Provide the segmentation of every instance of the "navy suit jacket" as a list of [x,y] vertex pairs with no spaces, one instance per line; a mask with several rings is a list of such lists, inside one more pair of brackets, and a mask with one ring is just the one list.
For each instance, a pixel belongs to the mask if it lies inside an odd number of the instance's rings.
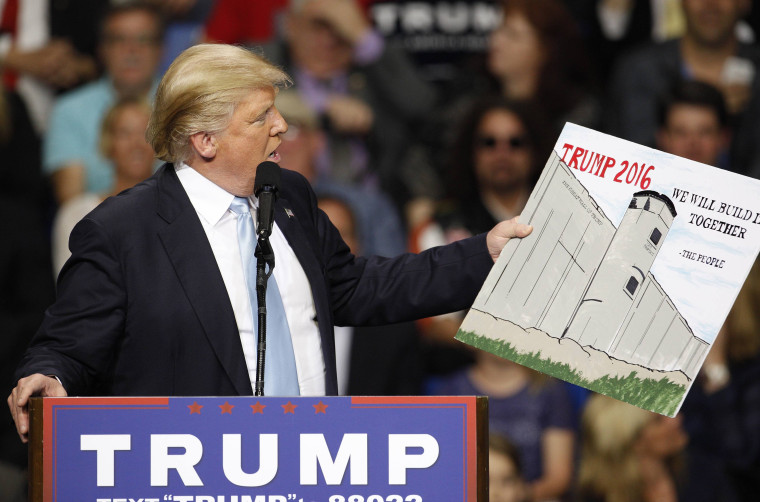
[[[70,238],[71,257],[60,273],[57,300],[49,309],[18,370],[17,377],[37,373],[57,375],[70,395],[251,395],[252,389],[233,312],[220,272],[201,223],[172,166],[167,164],[148,180],[100,205],[75,227]],[[417,255],[408,254],[393,258],[354,258],[324,213],[317,208],[315,195],[301,175],[284,170],[274,217],[307,275],[315,304],[326,372],[326,393],[337,394],[333,325],[373,325],[404,321],[470,307],[492,264],[483,235]]]

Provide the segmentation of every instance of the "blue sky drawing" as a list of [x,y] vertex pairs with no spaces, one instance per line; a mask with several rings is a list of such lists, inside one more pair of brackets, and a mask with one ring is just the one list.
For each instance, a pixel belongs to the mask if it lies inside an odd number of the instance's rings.
[[[681,158],[572,124],[567,123],[555,146],[555,151],[562,157],[566,143],[606,155],[612,155],[617,161],[616,165],[608,170],[604,178],[575,169],[571,170],[592,195],[616,227],[620,222],[634,193],[640,191],[641,187],[613,181],[623,160],[656,167],[651,173],[651,185],[645,189],[657,191],[671,198],[678,214],[652,267],[652,272],[690,325],[695,335],[709,343],[713,342],[740,289],[760,249],[760,225],[745,221],[691,204],[691,194],[695,193],[715,200],[716,209],[723,202],[750,210],[756,213],[760,212],[760,181]],[[744,240],[688,223],[691,213],[739,225],[747,229]],[[726,261],[722,269],[685,258],[684,250]],[[673,197],[674,187],[690,192],[686,202],[680,202]]]

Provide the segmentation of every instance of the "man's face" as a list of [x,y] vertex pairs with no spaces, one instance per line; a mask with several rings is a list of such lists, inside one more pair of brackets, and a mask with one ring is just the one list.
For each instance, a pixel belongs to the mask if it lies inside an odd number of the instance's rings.
[[136,10],[122,13],[114,16],[109,19],[104,27],[103,39],[100,44],[101,58],[108,74],[112,78],[114,85],[122,94],[135,94],[145,92],[150,86],[160,62],[162,51],[162,42],[159,38],[159,27],[156,19],[148,12]]
[[281,141],[279,135],[287,130],[287,124],[274,105],[275,93],[273,87],[251,91],[237,106],[227,128],[219,133],[212,135],[215,146],[216,175],[222,182],[219,186],[243,186],[243,190],[234,195],[245,196],[252,194],[257,167],[261,162],[268,161],[280,162],[280,155],[276,150]]
[[682,0],[683,9],[687,25],[687,34],[699,43],[711,46],[720,45],[732,39],[736,23],[741,14],[742,6],[740,0]]
[[716,113],[708,107],[688,104],[676,104],[669,109],[665,125],[659,132],[658,137],[659,146],[666,152],[709,165],[715,166],[718,162],[718,156],[726,146],[727,140]]
[[532,158],[531,147],[528,143],[526,132],[519,118],[507,110],[495,109],[485,114],[481,120],[477,131],[474,157],[476,177],[481,188],[498,193],[509,192],[526,186],[532,167]]
[[313,11],[314,2],[305,2],[303,6],[299,11],[290,13],[288,19],[288,34],[293,60],[300,66],[318,78],[329,78],[340,72],[344,71],[350,67],[353,54],[353,48],[347,41],[342,38],[324,21]]

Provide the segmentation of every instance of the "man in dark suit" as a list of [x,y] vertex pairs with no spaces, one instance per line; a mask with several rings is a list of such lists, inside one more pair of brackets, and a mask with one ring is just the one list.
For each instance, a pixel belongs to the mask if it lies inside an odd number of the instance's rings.
[[[256,360],[253,315],[238,240],[236,216],[230,206],[237,198],[258,205],[252,194],[258,165],[266,160],[279,161],[278,145],[287,125],[273,104],[277,88],[289,82],[286,74],[257,55],[232,45],[197,45],[182,53],[167,71],[158,89],[147,136],[159,158],[169,162],[147,181],[103,203],[76,226],[69,241],[72,255],[59,275],[58,298],[50,308],[16,375],[21,378],[7,400],[23,441],[28,431],[27,405],[29,396],[104,395],[251,395]],[[392,323],[469,307],[495,259],[509,238],[526,236],[531,228],[509,220],[483,235],[418,255],[389,258],[354,258],[326,216],[317,209],[315,196],[303,176],[283,170],[271,242],[278,260],[274,271],[288,325],[297,372],[298,393],[305,395],[337,394],[333,326]]]

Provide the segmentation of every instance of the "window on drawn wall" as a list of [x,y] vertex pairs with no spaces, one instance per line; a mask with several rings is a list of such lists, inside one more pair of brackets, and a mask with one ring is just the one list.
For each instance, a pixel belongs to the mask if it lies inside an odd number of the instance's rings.
[[628,293],[632,296],[635,295],[636,290],[639,284],[639,281],[633,276],[631,276],[628,281],[625,288]]
[[650,236],[650,241],[656,246],[657,246],[662,236],[662,234],[657,227],[652,232]]

